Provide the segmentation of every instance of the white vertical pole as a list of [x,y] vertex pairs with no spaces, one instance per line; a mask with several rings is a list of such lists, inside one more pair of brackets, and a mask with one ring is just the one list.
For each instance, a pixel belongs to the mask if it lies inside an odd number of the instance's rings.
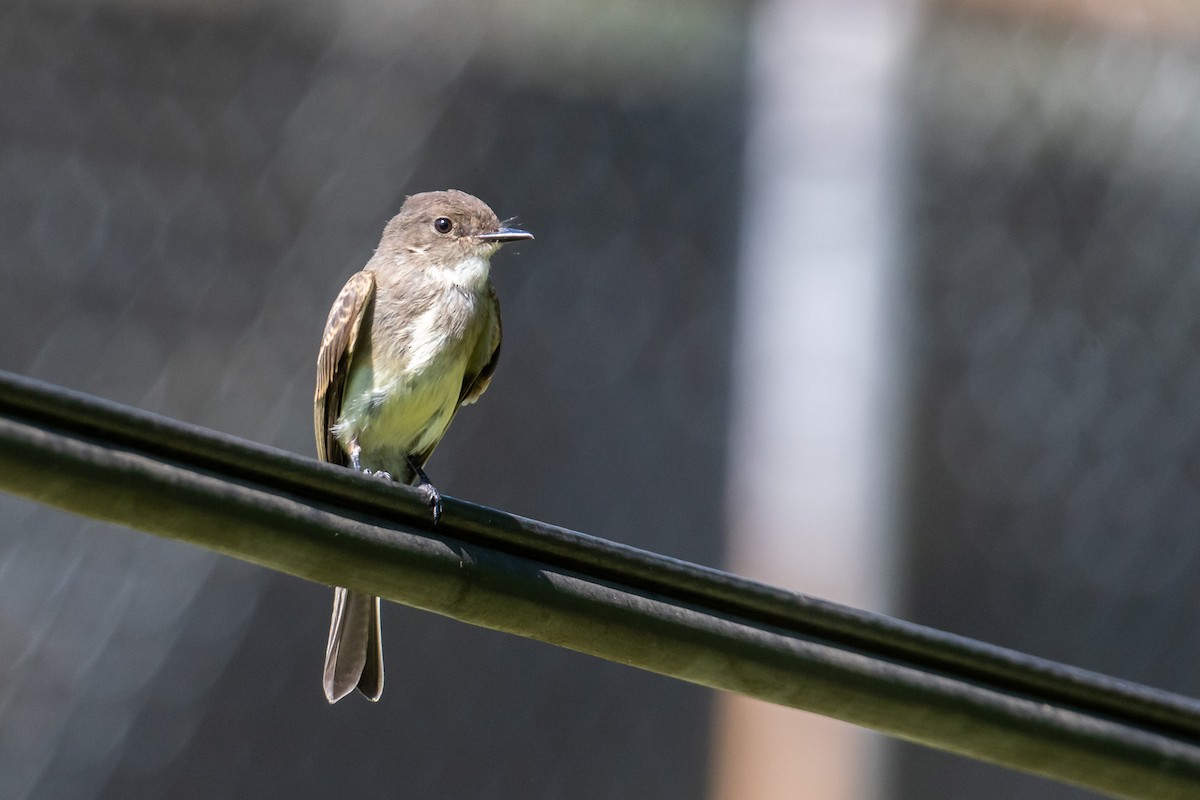
[[[888,500],[901,405],[899,322],[896,228],[899,138],[897,94],[913,9],[903,0],[766,0],[759,6],[752,34],[751,107],[740,289],[728,506],[731,568],[742,574],[854,606],[887,611],[892,524]],[[874,736],[838,722],[740,698],[722,697],[718,712],[714,798],[859,800],[878,794]]]

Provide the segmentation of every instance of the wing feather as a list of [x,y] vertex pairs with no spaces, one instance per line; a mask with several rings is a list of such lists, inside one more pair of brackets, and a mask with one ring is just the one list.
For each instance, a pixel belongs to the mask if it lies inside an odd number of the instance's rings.
[[489,284],[489,300],[492,312],[489,316],[488,327],[481,339],[479,346],[465,374],[460,394],[458,406],[474,403],[487,389],[499,359],[502,335],[502,324],[499,304],[494,289]]
[[314,400],[314,426],[318,457],[322,460],[343,465],[348,463],[347,456],[331,431],[340,416],[345,388],[349,377],[351,362],[363,328],[363,324],[375,295],[375,280],[372,272],[362,271],[352,276],[342,289],[333,304],[326,325],[317,361],[317,376]]

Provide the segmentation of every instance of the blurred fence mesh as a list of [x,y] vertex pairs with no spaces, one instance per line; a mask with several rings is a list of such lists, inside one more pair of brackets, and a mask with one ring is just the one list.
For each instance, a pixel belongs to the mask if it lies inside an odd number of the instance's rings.
[[[1200,692],[1200,635],[1195,624],[1200,593],[1200,237],[1200,53],[1184,28],[1150,34],[943,7],[927,17],[916,45],[910,74],[909,259],[914,291],[913,423],[901,486],[907,510],[904,612],[917,621],[1188,695]],[[897,797],[1066,798],[1089,794],[906,746],[897,757]]]
[[[748,4],[712,1],[674,10],[636,3],[510,4],[482,14],[474,3],[61,1],[0,4],[0,366],[302,453],[312,453],[310,407],[316,344],[329,304],[345,277],[361,266],[406,193],[455,186],[475,193],[540,236],[497,257],[493,274],[505,315],[505,352],[488,397],[460,417],[429,469],[443,491],[706,564],[720,563],[730,344],[746,108],[744,58]],[[912,415],[900,466],[903,616],[941,628],[1179,692],[1196,694],[1200,423],[1200,159],[1200,53],[1183,31],[1154,35],[940,4],[924,9],[906,76],[903,211]],[[318,685],[329,603],[326,590],[182,546],[0,499],[0,798],[311,797],[696,798],[706,789],[709,692],[405,609],[384,609],[390,682],[382,704],[325,704]],[[896,746],[888,763],[887,798],[1075,798],[1085,793],[913,747]]]
[[[540,237],[497,256],[493,272],[505,315],[505,354],[487,399],[462,416],[428,469],[443,491],[600,534],[707,563],[720,562],[719,527],[730,314],[741,152],[742,9],[700,5],[678,16],[620,3],[573,30],[580,12],[516,7],[517,21],[473,4],[64,2],[0,4],[0,366],[309,455],[316,345],[332,298],[348,275],[361,267],[406,193],[452,187],[472,191]],[[701,689],[393,606],[384,610],[389,688],[379,707],[350,699],[330,709],[319,691],[329,591],[178,545],[77,520],[0,497],[0,798],[299,797],[697,797],[704,783],[710,695]],[[538,29],[566,25],[558,40]]]

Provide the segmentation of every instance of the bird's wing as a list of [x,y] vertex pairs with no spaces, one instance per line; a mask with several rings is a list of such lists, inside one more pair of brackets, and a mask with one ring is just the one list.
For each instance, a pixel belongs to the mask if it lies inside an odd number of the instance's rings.
[[458,406],[474,403],[487,389],[499,358],[502,335],[502,324],[499,303],[493,288],[489,284],[489,301],[491,310],[485,331],[467,368],[460,393]]
[[372,273],[363,270],[349,279],[334,302],[327,321],[317,361],[317,376],[314,400],[314,424],[318,457],[322,460],[343,465],[348,463],[347,456],[332,433],[332,428],[340,415],[351,363],[367,313],[375,296],[375,280]]

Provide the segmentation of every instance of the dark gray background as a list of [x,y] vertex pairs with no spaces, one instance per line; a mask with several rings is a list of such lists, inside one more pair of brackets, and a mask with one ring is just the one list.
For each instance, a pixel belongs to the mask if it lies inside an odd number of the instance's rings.
[[[337,4],[62,2],[0,4],[0,367],[309,455],[315,350],[329,303],[408,193],[451,186],[473,192],[539,236],[496,256],[493,273],[505,317],[505,351],[488,396],[461,415],[428,469],[443,492],[705,564],[721,565],[731,357],[749,89],[746,40],[753,4],[712,2],[690,16],[639,4],[542,16],[527,40],[452,3],[356,27]],[[1200,443],[1198,54],[1187,35],[1155,36],[937,4],[920,10],[903,80],[902,190],[892,200],[902,222],[898,303],[908,308],[908,412],[897,469],[897,612],[912,620],[1178,692],[1196,693]],[[696,687],[390,605],[383,611],[389,686],[381,704],[325,704],[318,681],[328,619],[329,590],[185,547],[0,498],[0,798],[286,797],[693,798],[706,794],[714,695]],[[890,749],[881,785],[887,798],[1077,798],[1087,793],[904,744]]]
[[[336,16],[300,25],[269,5],[233,18],[115,5],[47,4],[5,9],[0,18],[0,266],[6,306],[0,328],[0,366],[309,455],[316,350],[329,306],[345,278],[363,265],[407,192],[454,187],[474,193],[539,236],[496,257],[493,272],[505,319],[504,354],[487,399],[462,415],[428,469],[443,492],[704,563],[721,562],[720,508],[733,280],[739,189],[742,105],[739,82],[601,93],[533,83],[490,66],[469,42],[430,53],[398,45],[351,46]],[[383,610],[388,690],[377,707],[353,697],[330,709],[318,682],[328,622],[330,590],[138,534],[81,522],[9,499],[1,507],[0,797],[697,797],[704,783],[710,702],[702,689],[394,606]]]

